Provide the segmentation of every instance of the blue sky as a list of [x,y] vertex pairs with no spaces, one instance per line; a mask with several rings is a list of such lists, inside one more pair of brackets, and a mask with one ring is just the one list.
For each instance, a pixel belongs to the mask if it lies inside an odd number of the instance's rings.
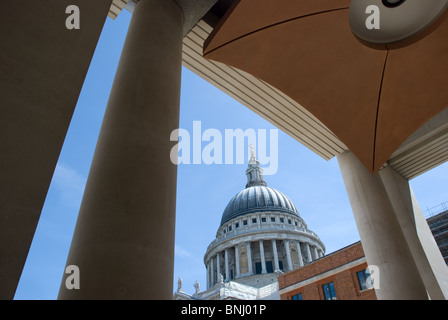
[[[56,299],[61,281],[80,204],[102,120],[131,15],[124,10],[115,21],[108,18],[99,42],[75,111],[47,197],[16,295],[14,299]],[[328,253],[360,240],[336,159],[325,161],[293,139],[279,130],[278,149],[278,174],[264,177],[269,186],[278,189],[289,197],[294,203],[310,229],[317,233],[323,241]],[[185,292],[194,293],[193,285],[197,279],[203,291],[206,286],[203,256],[209,243],[214,240],[224,208],[232,197],[245,187],[246,180],[245,173],[246,165],[184,165],[178,166],[176,245],[173,291],[177,288],[177,278],[182,276]],[[203,131],[210,128],[217,129],[224,135],[224,129],[276,129],[272,125],[183,67],[180,127],[192,132],[193,121],[201,121]],[[412,180],[411,185],[423,209],[448,201],[448,191],[446,184],[448,173],[448,164],[444,164]]]

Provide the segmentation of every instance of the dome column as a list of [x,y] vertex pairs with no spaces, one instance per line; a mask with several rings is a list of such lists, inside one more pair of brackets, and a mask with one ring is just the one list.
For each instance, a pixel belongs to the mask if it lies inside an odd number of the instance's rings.
[[236,279],[240,277],[240,273],[239,256],[239,252],[238,245],[237,245],[234,247],[235,251],[235,264],[236,272],[235,277]]
[[207,270],[206,282],[207,280],[207,289],[209,289],[211,285],[211,280],[210,282],[211,278],[210,280],[211,266],[209,261],[207,264],[206,270]]
[[314,260],[317,260],[319,257],[318,253],[317,248],[316,246],[313,246],[314,258]]
[[264,251],[263,240],[259,240],[260,254],[261,263],[262,269],[262,274],[266,274],[267,273],[266,266],[265,256]]
[[229,255],[228,248],[226,248],[225,251],[225,279],[226,281],[230,281],[229,264]]
[[303,267],[304,266],[303,257],[302,255],[300,242],[297,242],[297,247],[298,257],[299,263],[299,267]]
[[305,245],[307,256],[307,263],[313,262],[312,261],[312,257],[310,248],[310,244],[306,242]]
[[213,287],[214,283],[215,284],[214,267],[214,260],[213,256],[210,260],[211,269],[210,278],[211,276],[210,283],[210,287]]
[[287,270],[291,271],[292,269],[293,271],[292,261],[290,251],[289,241],[288,240],[284,240],[284,248],[286,253],[287,263]]
[[271,240],[273,254],[274,256],[274,269],[276,270],[280,270],[278,257],[278,253],[276,244],[276,240],[274,239]]
[[109,300],[124,299],[150,299],[171,300],[173,283],[177,166],[171,162],[170,155],[172,145],[169,141],[170,134],[179,127],[179,115],[183,29],[183,13],[179,6],[172,0],[140,0],[135,6],[99,136],[66,265],[76,265],[80,271],[80,290],[68,290],[65,285],[66,275],[62,281],[58,299],[105,299]]
[[220,260],[220,253],[218,252],[216,256],[217,272],[217,281],[219,281],[221,275]]
[[247,257],[248,269],[248,273],[249,275],[253,275],[252,257],[251,244],[251,242],[247,242],[246,244],[247,248]]

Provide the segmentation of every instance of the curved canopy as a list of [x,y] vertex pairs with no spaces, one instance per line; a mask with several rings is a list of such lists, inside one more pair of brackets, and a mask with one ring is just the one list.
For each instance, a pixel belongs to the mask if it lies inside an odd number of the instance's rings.
[[444,12],[435,23],[416,36],[400,42],[384,45],[367,44],[354,35],[349,24],[350,0],[285,0],[281,1],[261,0],[241,0],[235,2],[216,27],[204,45],[204,57],[221,62],[247,72],[277,88],[299,103],[321,121],[354,153],[370,172],[375,173],[380,169],[398,147],[413,133],[429,120],[448,106],[448,11]]

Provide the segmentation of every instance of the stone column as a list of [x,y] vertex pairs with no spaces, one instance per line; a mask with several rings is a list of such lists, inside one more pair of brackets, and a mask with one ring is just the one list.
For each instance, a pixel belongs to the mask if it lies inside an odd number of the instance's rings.
[[267,273],[266,266],[265,256],[264,251],[263,240],[259,240],[260,255],[262,270],[262,274],[263,274]]
[[380,171],[380,177],[387,191],[395,213],[409,247],[412,248],[411,253],[424,283],[427,291],[432,300],[444,300],[448,299],[448,269],[438,246],[416,199],[411,189],[407,180],[390,167],[387,167]]
[[208,262],[207,265],[206,269],[207,271],[206,279],[207,281],[207,289],[210,288],[210,282],[211,284],[210,277],[210,262]]
[[274,258],[274,266],[275,270],[280,270],[278,257],[278,253],[276,244],[276,240],[274,239],[271,240],[272,246],[272,247]]
[[211,276],[210,287],[213,287],[216,281],[215,282],[214,266],[214,259],[212,256],[210,260],[211,266]]
[[249,272],[248,270],[249,275],[253,275],[252,258],[251,247],[251,243],[249,242],[247,242],[247,251],[248,267]]
[[228,281],[230,280],[229,265],[229,257],[228,248],[226,248],[225,251],[225,280]]
[[380,289],[375,289],[378,299],[402,299],[407,300],[428,298],[425,287],[416,266],[400,225],[397,219],[387,191],[382,182],[379,174],[371,175],[355,156],[350,152],[346,152],[337,156],[353,212],[368,264],[378,266],[380,275]]
[[288,240],[284,240],[284,248],[286,253],[287,263],[287,270],[291,270],[293,269],[291,256],[290,251],[289,242]]
[[235,275],[235,279],[239,278],[240,274],[239,256],[239,254],[238,245],[236,245],[235,248],[235,266],[236,270]]
[[312,258],[310,247],[309,243],[305,243],[305,245],[307,256],[307,261],[308,263],[312,262],[313,259]]
[[323,251],[320,249],[318,249],[318,254],[319,258],[323,257]]
[[221,270],[220,265],[221,265],[220,260],[220,253],[218,252],[216,256],[217,270],[217,281],[220,281],[221,274]]
[[[0,174],[0,300],[13,300],[59,157],[86,75],[111,4],[111,0],[76,0],[51,0],[44,3],[40,1],[1,1],[0,6]],[[69,30],[65,27],[66,7],[75,3],[81,10],[82,29]]]
[[81,275],[80,290],[66,290],[64,275],[59,294],[59,299],[172,299],[177,170],[177,166],[171,162],[170,155],[171,150],[170,135],[179,125],[179,110],[183,29],[183,14],[179,6],[172,0],[140,0],[136,5],[131,21],[98,140],[66,265],[78,265]]
[[317,248],[316,246],[313,246],[313,250],[315,259],[316,261],[319,257],[318,253]]
[[304,264],[303,259],[302,253],[301,250],[300,242],[297,242],[297,248],[299,263],[299,267],[303,267]]

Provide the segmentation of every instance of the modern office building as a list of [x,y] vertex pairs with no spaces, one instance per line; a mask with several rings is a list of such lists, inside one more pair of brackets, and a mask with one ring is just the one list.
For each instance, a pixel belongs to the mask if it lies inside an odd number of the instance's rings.
[[434,214],[434,213],[429,217],[427,219],[428,224],[444,259],[448,266],[448,212],[447,203],[442,203],[438,208],[438,212]]

